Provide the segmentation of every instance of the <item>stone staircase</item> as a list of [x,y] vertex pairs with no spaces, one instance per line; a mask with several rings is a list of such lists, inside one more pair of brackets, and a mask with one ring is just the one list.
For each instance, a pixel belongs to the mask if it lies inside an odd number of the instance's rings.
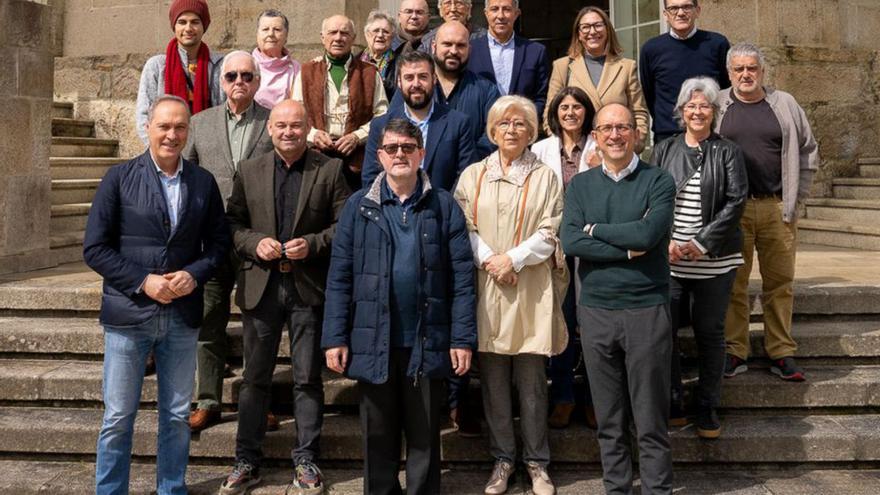
[[[769,373],[761,344],[761,324],[752,324],[753,356],[749,372],[724,382],[722,404],[722,437],[715,441],[700,440],[691,425],[672,432],[677,481],[684,493],[723,493],[714,484],[778,475],[803,481],[804,476],[829,476],[819,491],[775,490],[738,491],[731,485],[729,493],[880,493],[880,397],[880,254],[819,248],[799,253],[795,308],[799,361],[806,368],[809,380],[804,383],[785,383]],[[100,278],[81,264],[67,264],[50,270],[0,277],[0,466],[42,472],[52,483],[9,491],[0,479],[0,493],[36,493],[40,487],[53,486],[53,493],[89,493],[97,432],[101,423],[102,330],[96,320],[101,290]],[[362,444],[356,406],[358,393],[354,382],[328,372],[324,378],[327,406],[321,452],[336,494],[358,493]],[[191,444],[193,493],[214,493],[234,454],[237,394],[240,386],[241,326],[235,317],[230,325],[233,372],[224,382],[224,422],[194,436]],[[590,493],[600,489],[598,448],[595,433],[577,422],[566,430],[551,430],[550,439],[555,472],[571,483],[558,493]],[[463,439],[449,429],[443,431],[442,457],[455,493],[480,493],[490,458],[487,438]],[[273,408],[282,418],[280,431],[267,434],[265,450],[269,466],[287,466],[296,427],[290,415],[292,399],[288,341],[283,338],[273,389]],[[133,449],[141,479],[132,481],[148,493],[152,482],[151,463],[155,454],[157,393],[155,375],[145,380]],[[282,493],[288,470],[271,471],[275,484],[254,493]],[[76,473],[78,482],[64,488],[51,474]],[[692,355],[696,344],[688,331],[683,331],[682,351]],[[752,308],[755,321],[760,320],[761,304],[757,297]],[[511,493],[527,493],[522,480]],[[861,489],[846,488],[852,480],[861,480]],[[845,266],[856,276],[847,278]],[[476,379],[471,392],[478,396]],[[719,469],[716,478],[706,474]]]
[[807,243],[870,250],[880,250],[880,186],[880,158],[864,158],[858,160],[859,177],[853,178],[840,178],[832,179],[832,198],[815,198],[806,200],[806,217],[798,221],[799,241]]
[[119,141],[95,138],[95,121],[73,118],[73,104],[68,102],[53,102],[52,139],[50,154],[51,194],[50,246],[57,262],[62,263],[82,260],[82,244],[86,222],[91,202],[100,181],[107,169],[121,160],[117,157]]

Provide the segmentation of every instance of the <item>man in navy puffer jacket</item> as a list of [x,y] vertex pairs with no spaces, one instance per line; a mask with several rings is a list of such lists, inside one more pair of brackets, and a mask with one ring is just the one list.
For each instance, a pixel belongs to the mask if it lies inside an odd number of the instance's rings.
[[361,382],[361,418],[366,450],[364,493],[401,493],[398,477],[401,428],[406,438],[407,451],[406,472],[408,494],[434,494],[440,492],[440,408],[443,401],[442,378],[467,373],[476,343],[474,268],[465,217],[449,192],[432,188],[427,174],[418,168],[425,153],[420,129],[406,119],[391,119],[385,128],[377,151],[384,170],[370,186],[350,196],[338,222],[327,283],[322,343],[329,368]]

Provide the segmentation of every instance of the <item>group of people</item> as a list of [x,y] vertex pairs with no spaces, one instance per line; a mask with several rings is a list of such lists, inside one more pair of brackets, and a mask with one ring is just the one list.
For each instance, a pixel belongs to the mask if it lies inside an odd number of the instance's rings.
[[[818,163],[817,146],[804,113],[790,94],[764,86],[765,58],[758,47],[695,27],[701,8],[697,0],[664,0],[664,14],[670,31],[644,43],[638,64],[626,57],[606,12],[586,6],[574,18],[568,54],[550,64],[544,47],[513,32],[520,11],[517,0],[486,0],[487,31],[470,24],[471,0],[437,0],[443,23],[430,31],[426,0],[403,0],[397,17],[373,10],[365,22],[366,50],[355,54],[355,22],[338,14],[321,22],[322,56],[301,64],[286,49],[289,20],[276,9],[259,14],[256,49],[217,55],[201,39],[211,19],[205,0],[172,0],[168,13],[174,35],[164,54],[149,58],[141,75],[136,118],[146,152],[107,171],[92,203],[84,243],[84,260],[105,279],[100,320],[105,330],[104,417],[98,441],[96,494],[127,493],[134,422],[147,361],[154,358],[158,382],[157,493],[184,494],[190,435],[219,422],[228,345],[226,332],[233,288],[243,323],[243,380],[239,394],[234,466],[218,493],[236,495],[261,482],[264,436],[279,425],[270,409],[272,380],[283,330],[288,329],[296,431],[289,495],[322,494],[327,482],[318,466],[324,405],[323,367],[358,380],[364,449],[364,494],[402,493],[398,475],[403,438],[406,445],[406,493],[435,494],[440,492],[440,433],[446,411],[461,435],[479,435],[484,418],[494,464],[484,493],[504,494],[520,459],[536,495],[556,493],[550,472],[549,427],[567,427],[579,401],[598,439],[607,493],[632,493],[631,420],[635,426],[642,488],[650,493],[672,493],[672,463],[668,427],[686,422],[677,330],[691,324],[697,345],[699,377],[691,412],[699,437],[718,438],[721,379],[744,372],[750,355],[748,285],[754,251],[758,251],[763,287],[765,346],[774,372],[786,380],[804,380],[791,331],[797,207],[808,191]],[[478,369],[484,417],[468,397],[470,369]],[[573,376],[582,354],[586,372],[586,397],[576,398]],[[518,455],[514,418],[518,410],[522,452]],[[653,142],[651,163],[638,157]]]

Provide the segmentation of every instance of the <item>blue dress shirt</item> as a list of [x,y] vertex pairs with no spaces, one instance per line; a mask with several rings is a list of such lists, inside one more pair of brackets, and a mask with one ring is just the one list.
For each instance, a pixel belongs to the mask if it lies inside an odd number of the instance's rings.
[[488,41],[489,49],[498,88],[501,95],[505,95],[509,94],[514,62],[515,48],[515,36],[511,36],[507,43],[502,43],[495,39],[490,32],[487,37]]

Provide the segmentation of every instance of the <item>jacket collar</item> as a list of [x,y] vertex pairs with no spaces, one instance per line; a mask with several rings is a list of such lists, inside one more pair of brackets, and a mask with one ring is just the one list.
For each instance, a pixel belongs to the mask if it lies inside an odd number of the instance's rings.
[[518,186],[522,186],[530,173],[537,168],[543,164],[532,151],[526,149],[523,154],[512,162],[506,176],[501,165],[499,150],[494,152],[486,158],[486,179],[489,181],[495,181],[504,179]]
[[[373,202],[377,206],[381,205],[381,192],[382,184],[386,176],[386,172],[382,171],[374,180],[366,194],[364,195],[364,199]],[[419,173],[422,183],[422,189],[419,201],[420,202],[425,198],[432,187],[429,177],[425,171],[420,169]]]

